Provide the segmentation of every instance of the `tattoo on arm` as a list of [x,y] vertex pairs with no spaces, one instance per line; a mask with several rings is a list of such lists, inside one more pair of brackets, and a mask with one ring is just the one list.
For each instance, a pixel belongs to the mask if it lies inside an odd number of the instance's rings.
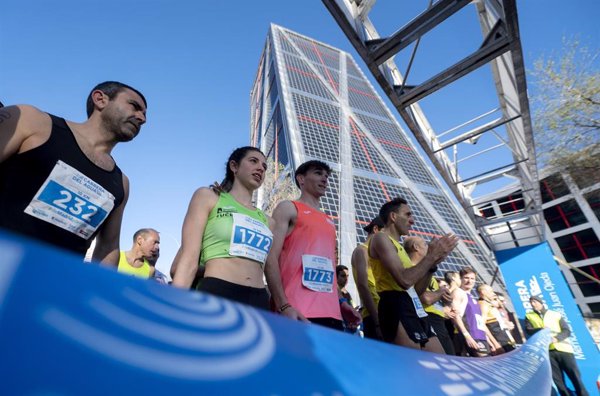
[[[10,119],[12,117],[10,113],[11,112],[9,112],[5,110],[1,110],[0,108],[0,124],[4,122],[3,121]],[[1,105],[0,107],[1,109]]]

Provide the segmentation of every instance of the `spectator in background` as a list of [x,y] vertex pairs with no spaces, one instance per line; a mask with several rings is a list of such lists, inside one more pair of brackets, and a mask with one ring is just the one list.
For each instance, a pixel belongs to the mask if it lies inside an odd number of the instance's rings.
[[448,271],[444,273],[444,280],[448,286],[448,292],[450,295],[450,303],[444,303],[444,311],[446,315],[445,325],[449,335],[453,342],[454,351],[456,355],[460,356],[464,348],[463,344],[457,335],[458,331],[454,323],[456,319],[457,314],[453,309],[453,302],[459,292],[461,283],[460,274],[455,271]]
[[500,313],[506,322],[512,338],[515,342],[515,344],[524,344],[526,339],[523,330],[519,321],[514,312],[510,312],[506,307],[505,296],[500,292],[496,292],[498,307]]
[[336,265],[336,272],[338,291],[340,298],[344,298],[350,305],[354,307],[353,299],[350,293],[346,289],[349,277],[349,271],[347,266],[343,265]]
[[494,355],[497,355],[514,350],[514,340],[511,340],[507,332],[508,328],[497,307],[497,298],[491,286],[485,284],[481,284],[476,288],[479,295],[479,303],[482,314],[482,317],[490,333],[489,338],[501,346],[497,348]]
[[132,248],[128,251],[121,251],[118,266],[118,271],[130,275],[146,279],[151,278],[152,268],[147,258],[158,257],[160,246],[160,238],[159,234],[156,230],[149,228],[142,228],[134,233]]
[[344,265],[336,265],[336,273],[338,289],[338,293],[340,304],[347,304],[354,310],[354,314],[350,318],[354,320],[349,320],[345,317],[343,321],[344,323],[344,331],[350,333],[355,333],[357,330],[362,318],[360,314],[356,309],[351,295],[346,289],[349,277],[349,272],[348,268]]
[[566,321],[559,313],[546,308],[542,299],[536,296],[531,296],[530,300],[533,310],[526,314],[526,329],[528,334],[533,334],[542,329],[546,328],[550,330],[552,339],[549,349],[549,353],[552,371],[552,378],[561,396],[569,396],[571,394],[564,381],[563,372],[567,375],[574,386],[577,396],[588,396],[588,393],[581,379],[580,373],[574,357],[574,350],[568,338],[571,334],[570,329]]
[[158,250],[150,257],[146,259],[151,267],[150,276],[153,280],[160,284],[168,284],[169,282],[167,276],[160,271],[156,268],[156,264],[160,255],[160,250]]

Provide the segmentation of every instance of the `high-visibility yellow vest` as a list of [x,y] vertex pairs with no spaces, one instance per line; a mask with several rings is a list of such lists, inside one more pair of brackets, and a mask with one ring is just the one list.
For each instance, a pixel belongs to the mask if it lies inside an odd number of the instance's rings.
[[[562,331],[560,324],[561,315],[558,312],[547,310],[542,318],[536,311],[532,311],[526,314],[526,318],[531,324],[534,329],[549,328],[553,337]],[[567,338],[563,341],[550,344],[550,350],[557,350],[563,352],[573,353],[574,351]]]

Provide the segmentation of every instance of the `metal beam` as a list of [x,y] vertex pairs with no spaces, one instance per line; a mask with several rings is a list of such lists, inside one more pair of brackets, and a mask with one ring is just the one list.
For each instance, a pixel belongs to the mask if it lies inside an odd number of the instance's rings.
[[[533,228],[539,228],[539,226],[535,225],[531,225],[523,227],[515,228],[513,228],[511,224],[510,228],[508,223],[506,227],[511,229],[508,229],[504,231],[498,231],[500,232],[495,231],[491,234],[494,236],[498,236],[503,234],[519,232],[520,231],[529,230]],[[531,237],[529,236],[525,236],[527,237],[515,238],[518,239],[528,239]]]
[[503,125],[516,119],[520,117],[520,115],[505,119],[507,118],[500,118],[490,122],[481,126],[456,137],[449,140],[443,143],[438,149],[434,150],[434,153],[444,150],[457,144],[470,139],[478,136],[486,132]]
[[521,162],[527,161],[527,159],[522,159],[520,161],[502,166],[485,172],[480,173],[479,175],[473,176],[455,183],[469,184],[485,182],[495,179],[499,177],[503,177],[507,173],[516,170],[516,165]]
[[458,11],[471,2],[471,0],[440,0],[415,18],[405,26],[381,42],[370,42],[366,43],[370,53],[369,57],[375,64],[380,65],[400,51],[425,34]]
[[510,38],[504,35],[484,45],[469,56],[460,61],[421,84],[416,86],[412,89],[408,90],[406,85],[400,93],[401,86],[394,86],[394,91],[398,95],[401,106],[408,106],[431,94],[466,75],[489,62],[495,58],[510,50],[511,41]]
[[[485,205],[491,203],[496,202],[498,198],[497,197],[487,200],[479,201],[469,206],[472,207],[478,207],[480,208]],[[533,190],[518,190],[513,193],[513,194],[529,192]],[[505,201],[507,202],[498,203],[499,205],[502,204],[512,202],[510,201]],[[486,208],[481,208],[484,209],[488,209]],[[510,195],[512,194],[508,194],[506,195]]]
[[[483,35],[480,48],[466,58],[418,85],[407,85],[392,56],[414,42],[469,3],[461,1],[440,0],[389,37],[382,39],[366,12],[361,11],[362,3],[354,0],[322,0],[393,104],[443,179],[473,222],[477,217],[473,208],[472,186],[504,176],[518,177],[526,205],[539,211],[541,203],[525,74],[515,0],[479,0],[471,3],[476,7]],[[436,134],[417,102],[484,65],[490,64],[502,118],[480,127],[440,144],[440,136],[463,127],[468,122],[441,134]],[[458,159],[451,160],[444,150],[459,143],[486,133],[495,133],[494,128],[506,122],[506,139],[499,138],[514,160],[512,165],[490,170],[494,161],[487,161],[483,154],[492,150],[485,148],[477,153],[481,161],[480,170],[482,174],[460,181],[461,176],[458,171]],[[528,210],[529,220],[538,231],[541,220],[541,214]],[[494,248],[493,237],[484,227],[478,227],[482,238]],[[543,231],[537,235],[543,241]],[[494,149],[503,147],[499,144]],[[370,0],[369,7],[374,3]]]

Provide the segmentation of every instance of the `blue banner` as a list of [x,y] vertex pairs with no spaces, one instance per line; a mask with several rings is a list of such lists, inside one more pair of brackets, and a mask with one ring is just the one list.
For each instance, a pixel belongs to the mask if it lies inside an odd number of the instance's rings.
[[447,356],[418,351],[360,338],[325,328],[291,321],[283,317],[201,293],[190,292],[127,276],[94,264],[83,264],[79,259],[53,249],[0,233],[0,395],[78,395],[143,394],[160,395],[189,394],[212,395],[430,395],[544,395],[550,392],[550,367],[547,353],[549,332],[540,332],[517,351],[498,357],[478,359]]
[[547,243],[534,245],[495,252],[496,256],[506,282],[507,288],[516,310],[518,316],[523,319],[526,313],[532,310],[529,300],[530,296],[538,296],[542,298],[549,309],[559,312],[570,325],[572,334],[569,339],[574,349],[574,354],[582,375],[584,384],[589,392],[593,393],[597,388],[596,382],[600,373],[600,354],[586,326],[579,309],[557,264]]

